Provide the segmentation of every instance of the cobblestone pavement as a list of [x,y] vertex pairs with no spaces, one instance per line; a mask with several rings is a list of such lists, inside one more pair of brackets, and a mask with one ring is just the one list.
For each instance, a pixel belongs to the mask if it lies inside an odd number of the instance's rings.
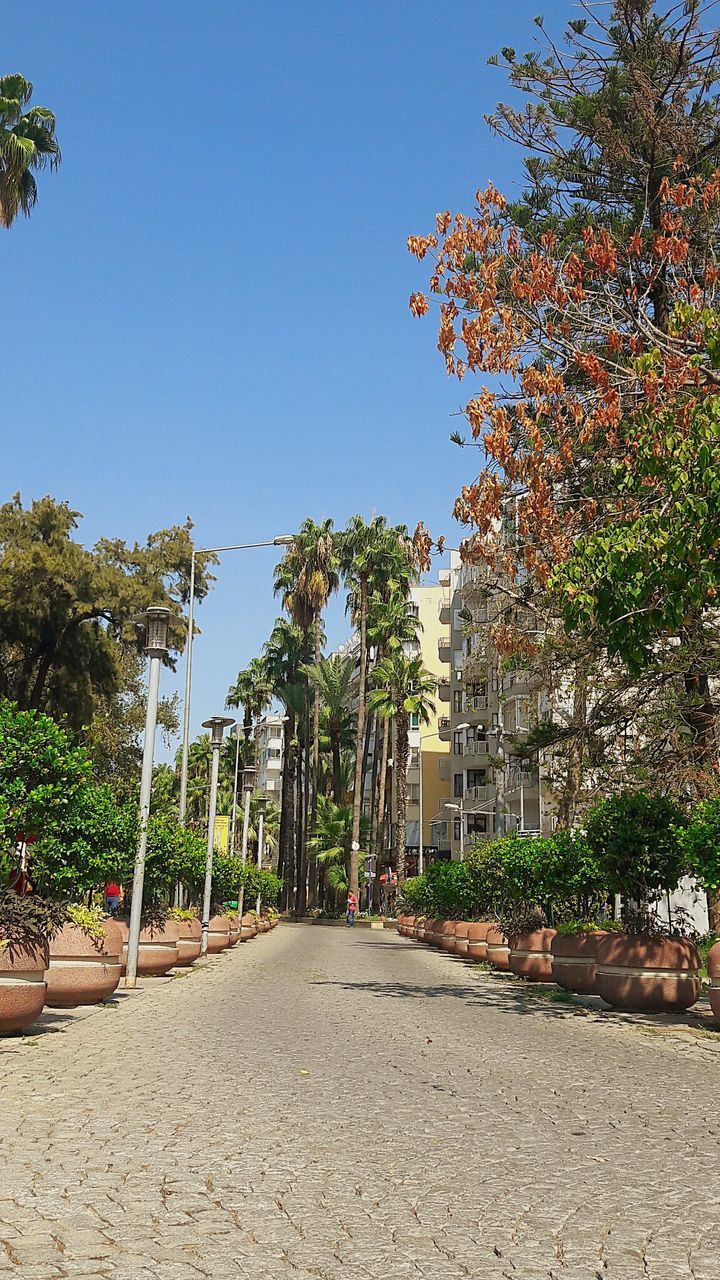
[[519,993],[517,987],[389,933],[286,926],[165,985],[146,990],[65,1028],[1,1044],[0,1277],[27,1280],[82,1276],[130,1280],[223,1280],[230,1277],[360,1280],[475,1277],[479,1280],[718,1280],[720,1211],[718,1091],[720,1056],[714,1043],[649,1035]]

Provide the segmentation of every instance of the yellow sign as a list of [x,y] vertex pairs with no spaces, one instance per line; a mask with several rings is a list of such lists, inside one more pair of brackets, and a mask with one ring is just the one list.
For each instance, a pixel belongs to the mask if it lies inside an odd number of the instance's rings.
[[214,848],[219,851],[225,852],[227,848],[227,844],[229,832],[229,826],[230,820],[228,815],[216,815],[214,827]]

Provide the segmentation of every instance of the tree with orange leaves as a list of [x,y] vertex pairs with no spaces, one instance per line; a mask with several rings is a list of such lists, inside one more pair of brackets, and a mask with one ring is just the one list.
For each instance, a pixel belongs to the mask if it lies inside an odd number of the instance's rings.
[[[499,593],[535,614],[533,632],[543,634],[540,656],[565,654],[584,688],[593,663],[621,664],[627,687],[653,680],[677,708],[679,731],[698,788],[717,759],[717,714],[709,679],[720,651],[716,615],[720,506],[714,474],[720,450],[720,320],[717,303],[720,208],[720,49],[717,33],[705,30],[696,0],[659,12],[654,0],[614,0],[606,24],[595,6],[569,25],[564,48],[547,36],[546,57],[503,50],[512,83],[529,96],[525,112],[501,105],[490,121],[494,130],[528,148],[526,192],[512,205],[492,186],[478,193],[473,216],[439,214],[433,235],[409,238],[408,247],[419,259],[433,258],[429,289],[410,298],[412,314],[423,316],[435,300],[440,312],[438,346],[451,376],[487,378],[465,405],[468,425],[484,456],[484,466],[456,501],[455,516],[473,531],[466,553],[489,564]],[[510,658],[529,646],[516,626],[495,626]]]

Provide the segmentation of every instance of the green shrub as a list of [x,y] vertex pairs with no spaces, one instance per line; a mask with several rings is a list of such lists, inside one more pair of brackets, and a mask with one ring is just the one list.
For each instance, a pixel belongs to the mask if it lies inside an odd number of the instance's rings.
[[262,906],[268,908],[275,908],[279,900],[282,889],[282,880],[274,873],[270,870],[266,869],[262,869],[260,873],[260,896]]
[[87,786],[91,779],[91,763],[83,748],[72,746],[68,737],[51,718],[36,711],[19,711],[13,703],[0,699],[0,846],[14,843],[18,832],[39,837],[51,834],[62,826],[79,790]]
[[587,825],[588,844],[597,861],[609,892],[623,895],[623,919],[630,930],[636,932],[648,927],[650,922],[649,905],[664,892],[668,893],[675,889],[687,866],[681,833],[686,824],[683,812],[677,804],[664,796],[640,791],[626,793],[601,801],[589,814]]
[[88,900],[111,879],[126,884],[131,880],[137,842],[137,811],[133,804],[118,804],[108,787],[84,784],[76,789],[63,813],[56,813],[54,830],[43,833],[32,847],[29,871],[32,884],[40,893],[53,898],[75,901]]
[[720,798],[716,797],[701,802],[693,809],[689,826],[681,826],[676,832],[689,874],[693,874],[706,891],[713,893],[720,891]]

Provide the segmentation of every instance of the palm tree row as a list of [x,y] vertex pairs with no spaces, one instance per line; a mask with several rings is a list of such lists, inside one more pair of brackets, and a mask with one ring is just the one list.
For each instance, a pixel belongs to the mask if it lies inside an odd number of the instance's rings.
[[[362,864],[372,852],[379,871],[387,836],[389,753],[393,733],[396,778],[396,861],[399,880],[404,876],[409,716],[427,722],[434,682],[417,655],[418,620],[410,607],[410,590],[419,575],[413,543],[405,526],[390,526],[382,516],[366,522],[357,515],[342,532],[333,529],[332,521],[305,520],[276,570],[275,587],[287,616],[278,619],[260,657],[253,659],[228,692],[228,706],[242,706],[247,738],[273,699],[283,707],[284,757],[278,849],[278,873],[284,881],[283,905],[301,915],[308,908],[330,904],[349,887],[359,893]],[[342,583],[346,593],[346,607],[357,633],[351,651],[323,657],[323,610]]]

